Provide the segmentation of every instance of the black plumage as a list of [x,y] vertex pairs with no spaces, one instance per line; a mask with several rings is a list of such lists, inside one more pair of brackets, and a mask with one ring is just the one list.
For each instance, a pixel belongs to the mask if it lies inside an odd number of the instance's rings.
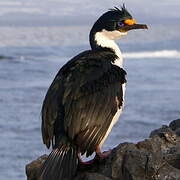
[[[49,149],[51,142],[54,148],[58,147],[59,143],[61,140],[62,135],[66,135],[71,140],[76,143],[83,153],[87,151],[89,156],[91,154],[104,136],[111,121],[117,110],[122,104],[123,98],[122,84],[126,82],[125,77],[125,71],[117,66],[112,64],[117,57],[111,49],[102,49],[104,50],[86,51],[80,54],[71,60],[64,66],[59,71],[49,89],[44,101],[42,111],[42,130],[43,140]],[[118,98],[119,102],[118,105],[116,99]],[[55,142],[52,140],[55,139]]]
[[[43,142],[49,148],[52,143],[53,149],[47,161],[43,166],[40,173],[43,180],[59,177],[73,176],[77,167],[77,159],[74,161],[75,156],[79,153],[84,154],[85,152],[87,157],[92,154],[100,143],[105,135],[117,110],[121,108],[123,101],[123,93],[122,86],[126,81],[125,77],[126,73],[122,68],[112,64],[117,57],[112,50],[105,48],[104,49],[86,51],[75,57],[62,67],[56,76],[49,89],[44,100],[42,110],[42,130]],[[63,159],[65,157],[73,160],[68,168],[63,170],[63,174],[54,175],[47,172],[56,172],[63,167],[65,167]],[[62,155],[62,148],[67,156]],[[68,169],[69,169],[75,169],[69,173]],[[71,151],[75,151],[72,154]]]
[[[120,52],[116,45],[112,42],[113,38],[119,38],[124,32],[132,29],[147,28],[147,26],[135,24],[129,25],[124,22],[125,19],[132,19],[132,17],[123,5],[121,10],[116,8],[105,13],[96,21],[90,32],[90,40],[91,50],[85,51],[73,58],[60,69],[54,80],[49,88],[44,100],[42,108],[42,135],[44,144],[49,148],[52,144],[53,149],[45,162],[39,172],[39,179],[44,180],[70,180],[75,175],[77,168],[79,154],[89,156],[95,151],[100,156],[99,148],[102,144],[110,131],[112,126],[119,116],[122,109],[124,93],[123,87],[126,82],[126,72],[119,66],[117,62],[122,60],[117,51]],[[102,36],[95,36],[100,32]],[[107,45],[103,42],[108,42],[110,46]]]

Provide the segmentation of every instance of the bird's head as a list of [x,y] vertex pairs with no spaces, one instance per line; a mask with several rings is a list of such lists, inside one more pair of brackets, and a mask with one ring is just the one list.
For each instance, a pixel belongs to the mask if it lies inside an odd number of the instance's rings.
[[107,40],[115,40],[121,37],[122,36],[127,35],[128,31],[136,29],[148,29],[147,25],[143,24],[137,24],[136,20],[134,19],[133,18],[131,14],[129,13],[125,7],[124,3],[123,5],[120,9],[116,7],[113,9],[111,9],[107,12],[102,15],[95,23],[91,30],[90,34],[90,38],[92,38],[94,35],[94,40],[97,40],[97,36],[101,38],[102,40],[102,37]]

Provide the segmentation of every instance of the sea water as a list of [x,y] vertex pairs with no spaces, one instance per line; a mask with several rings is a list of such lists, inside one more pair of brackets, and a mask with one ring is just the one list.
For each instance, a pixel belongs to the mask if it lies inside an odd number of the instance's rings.
[[[25,179],[25,165],[45,153],[50,153],[42,143],[40,125],[41,127],[41,118],[40,113],[43,100],[48,88],[57,72],[69,59],[84,50],[89,49],[88,40],[88,36],[89,26],[58,26],[46,27],[1,27],[0,30],[0,118],[0,130],[1,134],[0,147],[0,179],[4,180],[8,179],[19,180]],[[158,29],[164,30],[163,26],[153,27],[153,30],[129,33],[129,35],[118,41],[121,49],[124,55],[124,68],[127,72],[127,81],[124,112],[113,129],[104,145],[105,150],[112,148],[118,144],[124,142],[136,142],[148,137],[151,130],[161,127],[164,124],[168,125],[171,120],[180,118],[180,74],[179,70],[180,64],[179,37],[179,31],[178,27],[174,28],[172,35],[166,39],[163,35],[157,35],[157,32],[162,32]]]

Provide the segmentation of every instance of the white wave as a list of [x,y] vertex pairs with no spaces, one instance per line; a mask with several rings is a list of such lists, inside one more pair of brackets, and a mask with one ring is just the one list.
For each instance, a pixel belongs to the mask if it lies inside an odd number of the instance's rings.
[[17,2],[7,1],[5,2],[0,2],[0,6],[19,6],[23,4],[20,2],[15,1]]
[[11,13],[20,13],[35,14],[41,14],[44,12],[40,10],[41,9],[35,8],[27,8],[29,7],[25,8],[27,7],[23,8],[21,7],[13,8],[7,7],[9,8],[0,8],[0,14],[1,16],[4,15]]
[[160,51],[149,51],[139,52],[127,53],[123,53],[123,57],[126,58],[133,58],[131,59],[138,58],[180,58],[180,51],[174,50],[162,50]]

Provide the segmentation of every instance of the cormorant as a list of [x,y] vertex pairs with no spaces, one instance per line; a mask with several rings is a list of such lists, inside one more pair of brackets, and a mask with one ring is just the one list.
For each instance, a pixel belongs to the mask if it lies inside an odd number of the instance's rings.
[[101,157],[105,157],[108,153],[101,153],[100,148],[109,134],[113,126],[118,119],[122,111],[124,99],[126,78],[125,79],[126,73],[123,69],[123,61],[121,52],[114,40],[126,35],[129,30],[138,29],[147,29],[147,25],[141,24],[137,24],[135,20],[123,5],[120,9],[116,7],[106,12],[96,21],[89,34],[91,49],[83,52],[73,58],[60,69],[54,80],[49,88],[44,100],[42,108],[42,134],[44,145],[45,143],[48,149],[51,145],[53,149],[48,158],[43,165],[40,171],[40,179],[45,180],[69,180],[76,174],[77,166],[81,161],[79,156],[84,154],[88,157],[94,152]]

